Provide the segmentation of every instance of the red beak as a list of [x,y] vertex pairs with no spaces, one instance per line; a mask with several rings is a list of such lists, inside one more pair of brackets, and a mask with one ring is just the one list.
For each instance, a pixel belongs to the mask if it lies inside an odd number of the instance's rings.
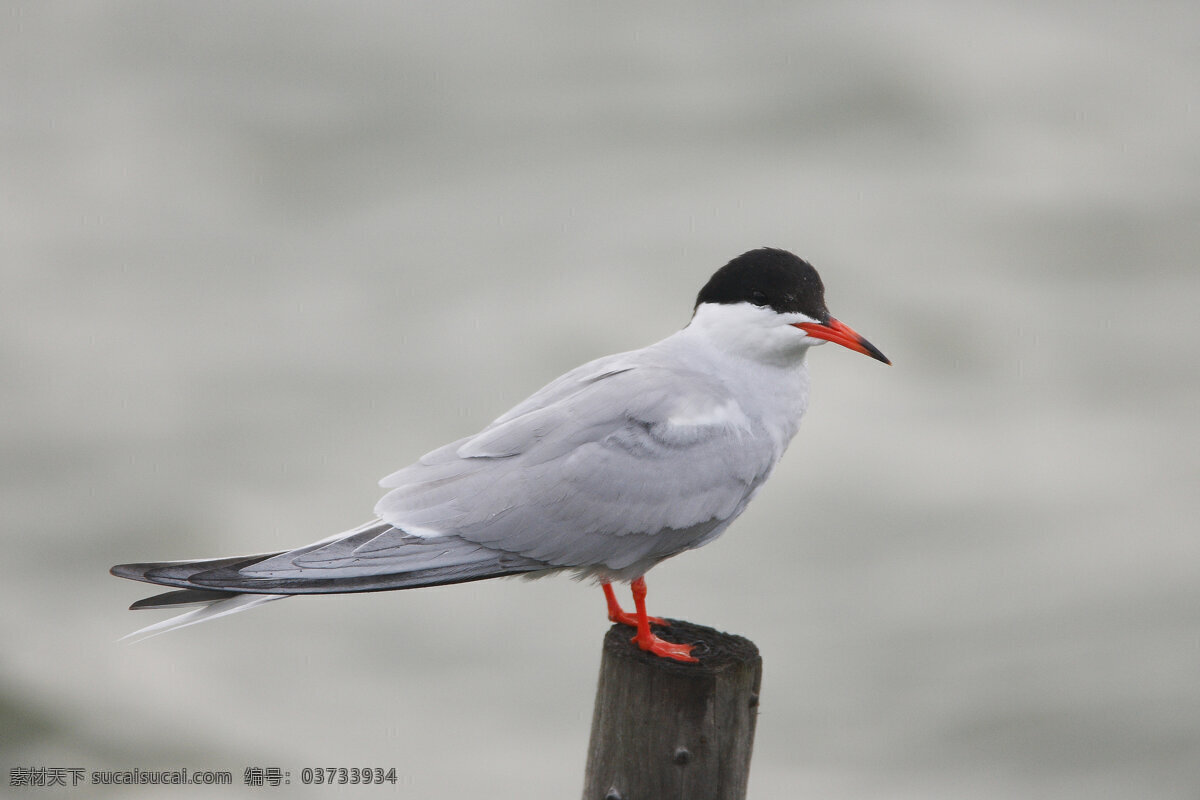
[[831,317],[827,323],[794,323],[794,327],[800,328],[811,336],[832,342],[869,356],[890,365],[890,360],[877,348],[848,326],[841,322]]

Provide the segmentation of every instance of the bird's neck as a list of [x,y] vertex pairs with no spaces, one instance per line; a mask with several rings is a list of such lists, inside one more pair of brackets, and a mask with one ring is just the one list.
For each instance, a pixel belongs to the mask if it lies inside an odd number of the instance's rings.
[[680,333],[704,343],[736,360],[740,359],[767,367],[782,369],[794,369],[802,366],[811,342],[789,325],[780,325],[775,314],[744,304],[700,304],[690,323]]
[[688,326],[659,343],[666,357],[678,365],[719,377],[744,411],[752,417],[760,420],[782,449],[796,432],[807,407],[809,394],[809,374],[803,352],[790,358],[754,358],[730,344],[728,338],[714,337],[703,327]]

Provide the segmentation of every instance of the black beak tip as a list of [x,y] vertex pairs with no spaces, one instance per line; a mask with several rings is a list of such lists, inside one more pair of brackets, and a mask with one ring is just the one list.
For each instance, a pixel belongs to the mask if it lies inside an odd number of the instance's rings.
[[891,366],[892,362],[876,347],[866,340],[862,340],[861,343],[871,357],[887,365]]

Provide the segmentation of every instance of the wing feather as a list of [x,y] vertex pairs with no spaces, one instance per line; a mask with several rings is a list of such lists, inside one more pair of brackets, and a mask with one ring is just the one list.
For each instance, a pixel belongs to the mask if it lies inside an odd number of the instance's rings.
[[467,541],[563,567],[621,570],[655,561],[712,539],[740,512],[781,455],[781,446],[750,420],[727,387],[707,375],[669,366],[623,364],[613,357],[569,373],[475,435],[438,449],[381,482],[392,489],[376,506],[377,516],[397,528],[452,534]]

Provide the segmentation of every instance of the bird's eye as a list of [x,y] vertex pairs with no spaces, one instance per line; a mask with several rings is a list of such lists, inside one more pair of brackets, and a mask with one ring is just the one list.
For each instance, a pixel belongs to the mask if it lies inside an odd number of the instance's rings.
[[768,302],[766,295],[762,292],[758,290],[753,290],[750,294],[750,301],[756,306],[765,306]]

